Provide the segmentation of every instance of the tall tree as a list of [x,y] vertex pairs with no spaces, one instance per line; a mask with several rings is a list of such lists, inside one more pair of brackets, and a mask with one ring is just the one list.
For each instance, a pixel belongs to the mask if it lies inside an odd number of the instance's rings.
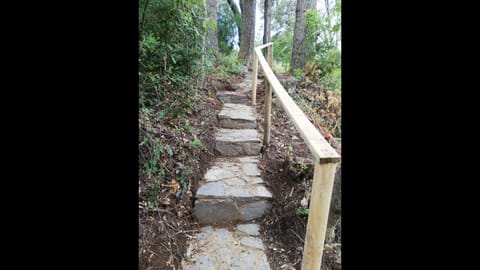
[[272,30],[274,34],[278,32],[290,30],[291,27],[293,29],[295,14],[295,2],[290,0],[277,0],[272,2]]
[[295,24],[293,40],[292,54],[290,66],[290,72],[292,75],[295,69],[302,69],[306,63],[306,53],[309,46],[313,46],[313,44],[308,44],[305,39],[306,33],[306,25],[305,12],[309,9],[316,9],[316,0],[297,0]]
[[207,29],[206,38],[207,44],[207,48],[210,49],[215,52],[218,51],[219,46],[218,48],[217,21],[217,0],[205,0],[206,4],[206,14],[208,18]]
[[217,10],[217,25],[218,43],[219,49],[222,53],[226,54],[230,54],[236,44],[238,44],[237,36],[238,32],[238,28],[235,21],[234,15],[229,5],[226,1],[221,0]]
[[265,0],[264,3],[264,28],[263,43],[265,44],[270,42],[271,40],[271,30],[272,10],[272,0]]
[[238,33],[239,37],[239,40],[238,45],[240,45],[241,37],[241,29],[242,15],[236,3],[232,0],[227,0],[228,5],[229,3],[230,9],[231,9],[234,16],[234,20],[237,26]]
[[255,34],[255,22],[256,4],[256,0],[240,0],[240,6],[242,14],[241,30],[240,41],[240,50],[238,55],[238,59],[243,62],[250,63],[252,59],[253,55],[254,44]]

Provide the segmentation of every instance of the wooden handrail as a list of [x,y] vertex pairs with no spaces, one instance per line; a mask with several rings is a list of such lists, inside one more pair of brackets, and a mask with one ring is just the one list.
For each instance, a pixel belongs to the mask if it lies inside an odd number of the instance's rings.
[[273,42],[269,42],[271,43],[267,43],[257,47],[254,49],[260,49],[260,50],[266,47],[273,45]]
[[258,66],[258,61],[264,72],[269,86],[265,88],[265,104],[264,138],[263,143],[267,146],[270,140],[272,91],[275,93],[283,108],[302,136],[315,158],[315,163],[310,202],[309,211],[302,264],[302,270],[316,270],[320,269],[327,225],[336,167],[340,161],[340,156],[325,139],[288,94],[275,75],[261,52],[262,48],[269,47],[268,54],[270,65],[272,65],[273,51],[273,43],[267,43],[254,49],[252,97],[252,105],[256,105],[256,90]]
[[[308,119],[304,113],[296,104],[288,94],[275,75],[263,56],[260,50],[261,48],[272,45],[274,43],[269,43],[255,48],[255,54],[264,72],[266,77],[273,89],[273,91],[277,96],[282,106],[303,137],[315,158],[319,160],[322,163],[334,163],[340,161],[340,156],[324,138],[313,124]],[[254,78],[256,77],[254,73]]]

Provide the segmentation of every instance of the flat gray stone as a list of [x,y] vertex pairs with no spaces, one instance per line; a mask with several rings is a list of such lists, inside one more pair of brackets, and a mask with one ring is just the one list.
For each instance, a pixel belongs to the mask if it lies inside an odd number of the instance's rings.
[[245,186],[248,182],[245,181],[245,180],[237,178],[233,178],[231,179],[227,179],[223,181],[227,186]]
[[195,262],[192,264],[185,264],[183,267],[184,270],[198,270],[215,269],[215,258],[211,257],[206,254],[195,254],[192,259]]
[[228,193],[231,197],[242,198],[252,198],[254,197],[254,193],[246,186],[232,186],[228,188]]
[[254,142],[261,143],[260,136],[256,129],[225,129],[219,128],[216,134],[216,140],[218,141],[222,141],[235,143],[250,142]]
[[230,242],[234,240],[233,234],[228,230],[224,228],[217,228],[215,232],[212,237],[213,237],[212,241],[214,242],[221,243],[226,242]]
[[219,119],[219,125],[221,128],[238,129],[255,129],[257,125],[256,122],[257,121],[250,121],[239,119]]
[[257,185],[256,188],[256,189],[253,193],[254,196],[257,197],[267,198],[271,198],[273,197],[270,191],[268,191],[266,187],[261,185]]
[[264,182],[262,178],[258,177],[249,177],[247,181],[252,184],[263,184]]
[[221,182],[209,182],[200,186],[200,187],[197,191],[197,195],[196,193],[197,198],[206,197],[226,197],[228,193],[227,188],[225,184]]
[[231,91],[217,91],[217,98],[224,103],[229,103],[244,104],[248,104],[248,98],[246,93],[237,92]]
[[[197,219],[200,224],[206,224],[227,222],[233,220],[238,220],[239,211],[236,204],[232,201],[218,201],[200,200],[195,201],[195,206],[192,210],[193,216]],[[208,233],[204,236],[207,237]]]
[[259,234],[260,226],[257,224],[238,224],[236,228],[238,231],[254,236],[258,236]]
[[269,200],[273,198],[272,193],[262,184],[264,183],[261,177],[255,175],[260,175],[260,171],[258,167],[259,156],[253,156],[251,157],[227,157],[217,158],[205,174],[203,181],[199,182],[199,187],[195,195],[196,201],[193,211],[194,215],[201,224],[207,224],[210,222],[242,221],[260,218],[270,206]]
[[260,136],[256,129],[219,129],[216,134],[215,143],[215,149],[222,155],[228,156],[249,155],[259,155],[261,148],[261,143]]
[[240,119],[245,120],[256,121],[255,114],[255,109],[251,106],[245,105],[243,104],[225,103],[221,111],[218,115],[220,119],[228,118],[233,119]]
[[216,142],[215,149],[222,155],[226,156],[249,155],[255,155],[259,153],[260,153],[261,148],[261,144],[256,142],[237,143],[221,142]]
[[[217,158],[212,166],[207,171],[204,176],[205,183],[200,183],[200,187],[196,195],[205,196],[217,196],[228,195],[228,189],[233,186],[242,186],[249,185],[253,195],[258,194],[263,197],[267,194],[263,188],[257,189],[258,184],[264,183],[260,176],[261,172],[258,167],[258,163],[259,157],[234,157],[230,158]],[[218,182],[224,184],[213,184],[213,182]]]
[[254,108],[246,105],[230,103],[225,103],[222,109],[218,115],[219,122],[219,126],[223,128],[236,129],[255,129],[257,125],[255,116],[255,112]]
[[242,163],[255,163],[255,164],[259,163],[259,156],[244,156],[242,157],[236,157],[231,159],[233,160]]
[[204,179],[208,182],[213,181],[217,181],[223,179],[231,178],[236,176],[235,171],[230,168],[226,167],[213,167],[209,169],[208,169],[204,177]]
[[252,79],[251,72],[247,72],[246,75],[245,80],[242,81],[237,83],[232,84],[232,88],[235,89],[236,92],[243,93],[251,93],[252,89]]
[[244,173],[248,176],[260,176],[261,174],[261,172],[258,167],[257,164],[245,164],[244,166],[243,164],[243,169]]
[[256,270],[269,270],[271,269],[266,257],[263,243],[259,237],[247,236],[235,233],[224,228],[206,228],[202,228],[201,231],[209,230],[210,232],[206,238],[203,233],[197,234],[197,237],[191,240],[189,244],[193,248],[189,257],[183,259],[182,264],[183,269],[190,270]]
[[212,226],[205,226],[207,227],[203,227],[201,232],[196,235],[197,238],[200,239],[204,239],[210,236],[210,235],[213,231],[213,230]]
[[258,238],[249,236],[245,237],[243,237],[240,239],[240,243],[243,245],[259,249],[263,250],[264,248],[263,242]]
[[265,212],[271,208],[271,204],[269,202],[265,201],[259,201],[257,202],[249,203],[244,205],[240,210],[243,214],[242,219],[245,220],[250,220],[259,218],[263,216]]

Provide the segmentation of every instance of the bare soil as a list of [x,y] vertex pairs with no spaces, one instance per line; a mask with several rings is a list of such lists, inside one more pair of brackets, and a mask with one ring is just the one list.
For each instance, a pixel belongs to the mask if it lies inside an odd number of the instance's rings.
[[[220,82],[211,82],[208,77],[205,87],[199,90],[199,98],[195,105],[195,109],[187,114],[188,125],[194,128],[192,132],[175,131],[175,127],[181,127],[186,125],[173,119],[150,119],[154,124],[155,136],[160,138],[164,144],[169,146],[172,150],[172,156],[164,152],[160,159],[160,163],[165,165],[167,171],[166,176],[160,179],[160,189],[157,196],[153,199],[155,203],[154,208],[148,205],[155,193],[155,179],[140,178],[139,189],[139,269],[145,270],[156,269],[181,269],[181,260],[187,249],[189,240],[200,228],[198,223],[192,218],[191,211],[193,204],[193,195],[196,191],[198,182],[205,172],[214,156],[214,129],[218,124],[216,115],[223,105],[215,96],[216,87],[226,87]],[[190,142],[195,139],[201,140],[203,146],[199,148],[191,147]]]

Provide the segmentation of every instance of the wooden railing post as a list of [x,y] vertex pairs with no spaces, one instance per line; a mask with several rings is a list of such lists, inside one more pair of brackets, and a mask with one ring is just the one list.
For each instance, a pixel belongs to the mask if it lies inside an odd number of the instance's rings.
[[258,59],[255,51],[254,50],[253,57],[253,72],[252,77],[253,75],[252,82],[252,92],[251,103],[254,107],[256,104],[256,95],[257,81],[258,63]]
[[[272,96],[272,90],[270,84],[267,79],[266,77],[265,80],[265,100],[264,105],[265,103],[264,112],[265,113],[264,118],[265,122],[264,123],[264,136],[263,141],[264,145],[268,145],[270,141],[271,125],[271,116]],[[269,46],[267,52],[270,52],[272,47],[274,46]]]
[[321,163],[316,158],[309,209],[309,213],[304,248],[304,252],[301,270],[319,270],[321,266],[324,244],[330,206],[332,192],[337,163]]
[[[264,48],[264,55],[265,59],[269,60],[269,56],[271,51],[272,46],[268,46]],[[268,87],[269,89],[270,85],[267,79],[265,77],[264,79],[264,85],[265,93],[269,92],[268,91]]]
[[[267,98],[267,94],[270,90],[270,84],[267,79],[268,78],[264,78],[263,81],[265,92],[265,98]],[[268,59],[268,57],[269,47],[266,47],[265,50],[265,57],[266,55]],[[266,102],[266,99],[265,100]]]
[[272,96],[272,91],[271,87],[267,87],[265,90],[265,104],[264,111],[265,109],[264,121],[265,119],[264,126],[264,136],[263,141],[264,145],[268,145],[270,141],[271,125],[271,116]]
[[273,70],[273,43],[269,48],[269,52],[268,56],[269,64],[272,70]]

